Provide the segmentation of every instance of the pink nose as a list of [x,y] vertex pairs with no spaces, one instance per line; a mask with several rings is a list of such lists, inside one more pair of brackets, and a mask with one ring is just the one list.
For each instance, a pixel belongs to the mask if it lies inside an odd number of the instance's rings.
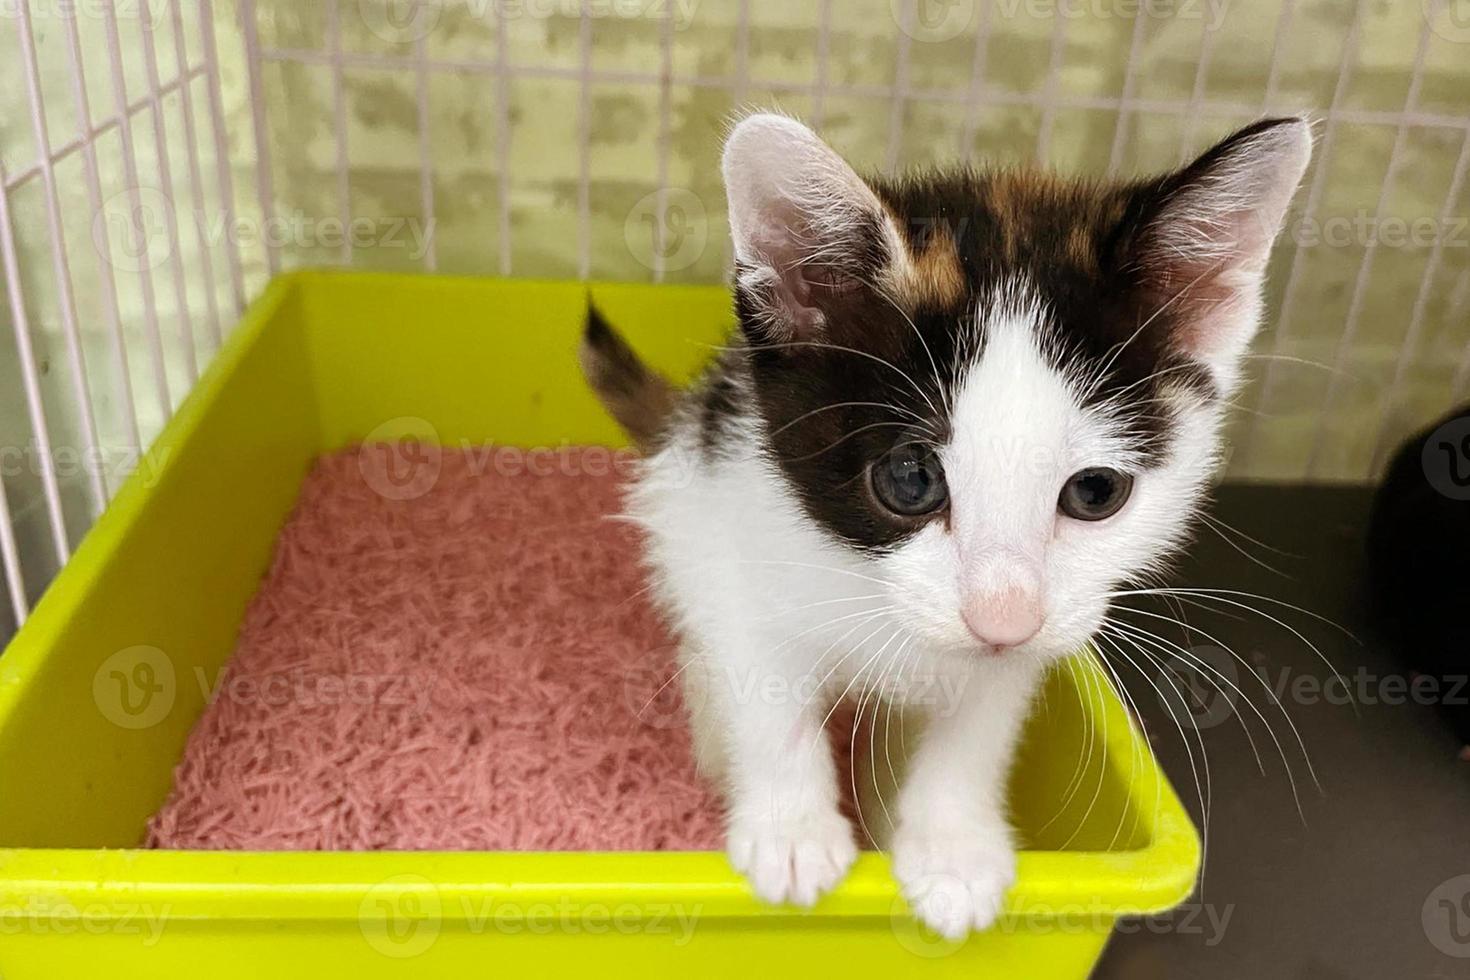
[[962,616],[967,626],[975,637],[988,645],[998,648],[1015,647],[1035,636],[1044,620],[1037,592],[1013,588],[998,593],[972,597],[963,605]]

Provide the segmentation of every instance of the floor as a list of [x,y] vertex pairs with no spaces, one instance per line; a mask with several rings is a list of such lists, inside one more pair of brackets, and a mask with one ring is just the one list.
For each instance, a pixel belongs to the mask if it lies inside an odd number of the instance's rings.
[[[1259,717],[1237,697],[1224,698],[1205,688],[1192,713],[1200,717],[1210,776],[1211,801],[1204,883],[1188,905],[1173,915],[1131,924],[1115,936],[1095,977],[1099,980],[1286,978],[1293,980],[1387,980],[1470,977],[1470,763],[1458,759],[1459,745],[1435,710],[1405,696],[1406,671],[1369,632],[1364,611],[1362,539],[1370,497],[1358,488],[1223,487],[1213,515],[1253,539],[1207,529],[1175,579],[1181,586],[1241,590],[1288,602],[1335,622],[1361,640],[1283,606],[1249,600],[1301,634],[1229,605],[1220,614],[1185,606],[1189,623],[1236,651],[1277,691],[1308,752],[1321,788],[1318,792],[1290,726],[1251,673],[1237,664],[1239,684],[1279,737],[1300,792],[1300,814],[1280,754]],[[1162,700],[1139,674],[1124,675],[1171,779],[1198,821],[1201,810],[1187,755]],[[1315,644],[1345,679],[1359,705],[1346,704],[1340,687],[1322,685],[1332,674],[1305,641]],[[1241,722],[1249,726],[1266,771],[1259,770]],[[1227,655],[1201,653],[1228,673]],[[1158,620],[1136,619],[1172,630],[1177,641],[1183,633]],[[1198,632],[1188,646],[1210,642]]]

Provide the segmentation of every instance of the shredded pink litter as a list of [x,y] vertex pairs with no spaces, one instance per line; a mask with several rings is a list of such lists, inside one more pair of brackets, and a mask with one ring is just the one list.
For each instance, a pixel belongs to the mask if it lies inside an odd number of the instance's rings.
[[675,688],[671,641],[645,596],[635,529],[609,517],[620,509],[619,477],[605,449],[559,450],[535,465],[511,466],[503,456],[435,451],[425,485],[384,483],[367,447],[323,457],[306,480],[297,506],[280,535],[274,562],[245,616],[235,654],[220,677],[205,678],[215,691],[188,742],[170,797],[148,825],[147,846],[190,849],[396,849],[597,850],[718,849],[722,838],[719,802],[696,775]]

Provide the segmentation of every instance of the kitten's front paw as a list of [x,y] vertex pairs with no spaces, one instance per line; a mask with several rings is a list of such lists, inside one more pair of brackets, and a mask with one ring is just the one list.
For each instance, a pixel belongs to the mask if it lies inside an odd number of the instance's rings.
[[906,832],[901,829],[890,854],[893,872],[910,907],[921,921],[948,939],[959,939],[970,931],[988,928],[1001,912],[1006,891],[1015,881],[1017,862],[1007,833],[974,829],[969,832]]
[[787,902],[807,908],[843,879],[857,855],[852,828],[848,821],[834,809],[830,812],[787,821],[736,819],[730,826],[727,838],[727,852],[732,865],[749,880],[755,893],[765,901],[775,904]]

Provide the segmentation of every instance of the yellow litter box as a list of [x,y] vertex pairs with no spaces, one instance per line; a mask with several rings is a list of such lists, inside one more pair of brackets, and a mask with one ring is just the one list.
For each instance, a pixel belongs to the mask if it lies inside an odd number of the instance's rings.
[[[1057,675],[1033,721],[1011,798],[1026,848],[1003,921],[984,934],[948,943],[913,924],[880,854],[863,854],[848,881],[811,911],[765,907],[717,853],[303,853],[177,852],[137,849],[147,820],[160,804],[205,694],[186,678],[222,666],[307,467],[322,451],[429,427],[445,444],[621,444],[620,433],[583,385],[573,354],[588,298],[584,284],[310,271],[280,277],[258,301],[0,659],[0,976],[5,980],[190,977],[247,978],[542,976],[775,976],[1079,978],[1088,976],[1118,917],[1163,912],[1190,894],[1200,858],[1197,833],[1124,710],[1104,685],[1078,682],[1092,666],[1085,656]],[[691,375],[730,322],[728,293],[711,287],[594,285],[596,301],[653,363],[677,378]]]

